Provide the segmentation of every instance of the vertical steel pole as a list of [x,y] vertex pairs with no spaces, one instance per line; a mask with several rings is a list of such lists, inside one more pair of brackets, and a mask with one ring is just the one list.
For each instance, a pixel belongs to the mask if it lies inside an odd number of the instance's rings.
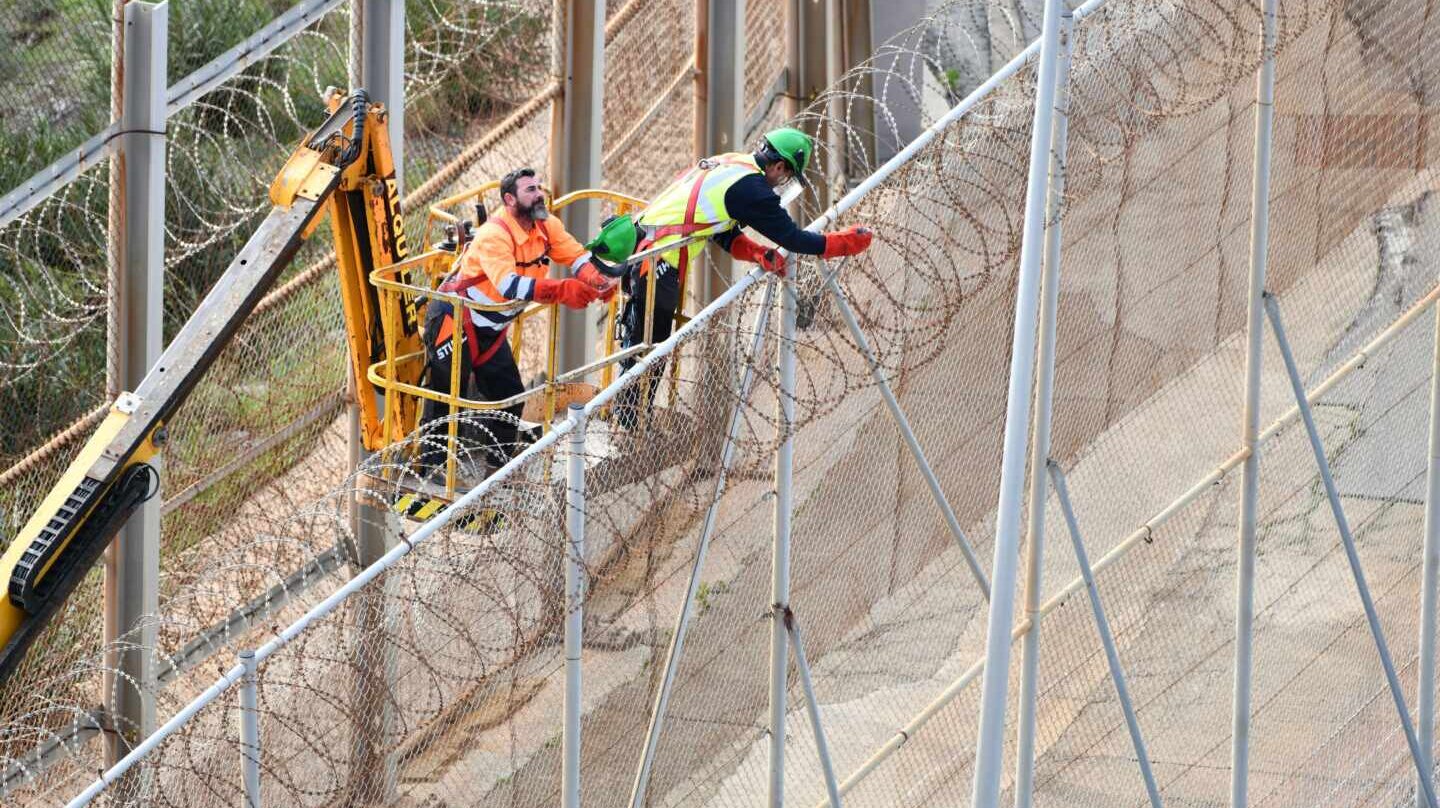
[[697,162],[709,154],[709,100],[710,68],[709,64],[710,34],[710,0],[695,0],[694,9],[695,38],[693,55],[694,79],[694,99],[692,111],[694,129],[692,135],[693,156]]
[[[1429,459],[1424,525],[1424,552],[1422,566],[1421,611],[1418,666],[1417,732],[1421,756],[1421,779],[1433,783],[1433,763],[1435,707],[1435,672],[1437,613],[1437,580],[1440,576],[1440,306],[1436,306],[1436,329],[1430,410]],[[1424,792],[1424,783],[1417,783],[1417,794]]]
[[[120,205],[118,233],[119,286],[111,291],[117,298],[116,370],[120,387],[132,391],[138,386],[163,351],[163,314],[168,4],[130,2],[123,9],[123,87],[117,155]],[[155,729],[154,672],[150,657],[156,641],[155,627],[143,618],[157,613],[161,516],[158,494],[138,508],[114,540],[106,565],[104,590],[105,638],[109,648],[105,699],[117,732],[106,734],[106,765],[112,765]],[[123,651],[109,644],[124,637]],[[159,459],[149,461],[158,471]]]
[[820,715],[809,664],[804,651],[800,629],[792,611],[787,609],[785,616],[786,627],[791,639],[806,701],[807,712],[810,719],[827,792],[829,808],[842,808],[841,797],[826,737]]
[[257,680],[257,665],[254,650],[242,650],[238,655],[244,671],[240,684],[241,718],[241,765],[245,804],[243,808],[261,808],[260,773],[261,752],[259,730]]
[[1107,619],[1073,509],[1065,479],[1058,465],[1051,461],[1046,460],[1041,463],[1048,466],[1072,543],[1081,574],[1086,586],[1098,632],[1101,638],[1111,675],[1124,715],[1152,808],[1162,808],[1162,803],[1122,666],[1120,662],[1114,637]]
[[[107,272],[106,387],[105,392],[107,399],[113,401],[125,388],[119,364],[120,356],[121,289],[123,282],[120,251],[124,243],[124,184],[123,163],[120,151],[116,149],[110,153],[108,178],[109,186],[107,220]],[[125,78],[124,49],[126,30],[124,7],[129,0],[112,0],[112,12],[111,123],[120,129],[124,112]],[[107,549],[105,561],[107,572],[114,562],[112,556],[115,549],[113,545]]]
[[1407,742],[1417,771],[1418,783],[1429,808],[1438,808],[1429,771],[1424,768],[1424,759],[1393,662],[1363,570],[1356,546],[1313,415],[1312,408],[1284,329],[1276,299],[1266,294],[1264,303],[1317,465],[1330,508],[1340,534],[1347,559]]
[[[853,82],[853,96],[846,101],[846,117],[843,141],[845,153],[844,170],[848,178],[864,177],[881,162],[876,157],[876,137],[875,92],[872,72],[866,71],[846,80]],[[843,56],[841,60],[841,71],[848,70],[873,57],[875,42],[882,41],[874,37],[874,6],[870,0],[840,0]],[[888,2],[880,6],[886,15],[893,13],[893,6]]]
[[1056,70],[1059,47],[1060,0],[1046,0],[1032,133],[1009,382],[990,604],[987,623],[986,664],[983,677],[972,803],[973,808],[997,808],[1001,778],[1011,641],[1018,561],[1019,521],[1023,502],[1030,401],[1036,343],[1036,331],[1045,212],[1045,188],[1054,109]]
[[568,52],[566,19],[571,0],[552,0],[551,25],[552,29],[551,70],[552,79],[560,89],[551,102],[547,160],[548,175],[547,182],[552,195],[559,195],[566,186],[565,167],[565,94],[568,90],[566,79],[566,57]]
[[[395,760],[386,753],[393,728],[393,701],[389,698],[395,674],[394,648],[386,640],[391,618],[388,599],[382,590],[373,589],[361,596],[355,613],[358,639],[355,650],[354,723],[351,786],[366,799],[381,803],[393,798],[398,779]],[[399,0],[352,0],[350,79],[352,88],[366,88],[372,103],[384,104],[387,111],[387,133],[395,166],[398,191],[404,194],[404,3]],[[354,543],[351,572],[356,575],[390,550],[393,516],[380,498],[369,492],[378,485],[369,476],[357,475],[354,481],[349,513]],[[365,459],[359,404],[353,398],[355,387],[352,380],[352,399],[348,404],[348,458],[351,474],[359,470]]]
[[1064,195],[1068,121],[1069,83],[1073,14],[1067,7],[1062,10],[1060,28],[1060,54],[1057,68],[1055,109],[1052,132],[1042,290],[1036,407],[1031,446],[1026,573],[1024,588],[1025,613],[1030,625],[1023,640],[1021,681],[1018,708],[1016,791],[1015,808],[1028,808],[1032,805],[1035,756],[1036,710],[1041,615],[1040,610],[1047,493],[1045,467],[1050,451],[1060,270],[1061,223],[1060,210]]
[[359,61],[359,86],[366,89],[372,102],[384,104],[388,113],[388,133],[398,186],[403,197],[404,187],[404,105],[405,3],[401,0],[359,0],[361,55]]
[[[699,61],[701,46],[697,44],[697,66],[703,73],[704,99],[696,101],[704,105],[705,130],[701,156],[744,150],[746,111],[744,105],[746,31],[744,0],[702,0],[707,18],[703,38],[704,61]],[[695,288],[701,306],[708,304],[735,280],[733,259],[722,250],[709,250],[708,255],[711,266]]]
[[872,375],[897,426],[931,493],[932,498],[940,509],[950,531],[984,597],[988,600],[991,596],[990,583],[972,546],[966,537],[937,477],[916,437],[906,416],[859,324],[858,319],[832,273],[825,276],[828,288],[860,351],[866,360]]
[[567,532],[565,580],[566,588],[566,617],[564,633],[565,657],[565,681],[562,780],[563,808],[580,808],[580,756],[581,750],[582,684],[583,606],[585,595],[585,459],[586,421],[583,405],[570,404],[569,415],[576,425],[570,434],[567,468]]
[[802,13],[804,0],[787,0],[784,7],[785,12],[784,23],[786,51],[785,58],[786,69],[785,116],[786,120],[795,118],[803,107],[801,68],[804,49],[802,27]]
[[[841,53],[838,0],[790,0],[792,17],[790,78],[795,113],[809,106],[839,78]],[[810,163],[824,173],[823,181],[814,185],[815,202],[821,209],[828,208],[833,201],[830,192],[831,181],[840,178],[843,169],[840,164],[836,122],[841,118],[839,106],[835,98],[828,108],[817,110],[821,118],[811,118],[800,125],[816,142],[816,156]]]
[[1262,311],[1268,255],[1268,236],[1275,69],[1275,20],[1277,0],[1263,0],[1261,63],[1257,76],[1256,122],[1247,331],[1247,350],[1241,444],[1248,453],[1242,465],[1238,536],[1236,630],[1232,725],[1232,808],[1247,806],[1249,743],[1253,654],[1254,590],[1260,450],[1259,433],[1263,324]]
[[[562,169],[560,180],[551,177],[552,192],[597,188],[603,185],[602,151],[605,56],[604,30],[606,15],[606,0],[568,0],[566,19]],[[569,370],[587,363],[593,356],[599,333],[590,312],[560,308],[561,331],[557,357],[559,370]],[[596,201],[584,200],[566,207],[561,215],[567,230],[583,240],[598,230],[599,207]],[[556,263],[551,266],[556,277],[569,276],[570,268]]]
[[793,460],[793,428],[795,413],[796,367],[797,303],[794,278],[796,265],[792,256],[786,278],[781,283],[781,335],[777,346],[779,387],[777,422],[781,439],[776,458],[772,595],[771,617],[772,641],[770,665],[769,712],[770,741],[768,805],[772,808],[784,808],[784,761],[787,675],[788,663],[787,634],[783,617],[789,606]]
[[[883,114],[873,116],[876,135],[876,164],[887,161],[911,142],[924,130],[927,116],[922,113],[918,94],[900,93],[888,93],[885,99]],[[872,42],[882,43],[913,27],[930,13],[928,0],[886,0],[875,4],[876,13],[872,17]],[[877,72],[909,70],[911,55],[903,51],[883,51],[872,54]],[[984,52],[989,53],[989,36],[983,26],[974,34]],[[988,9],[989,3],[979,5],[980,9]],[[983,21],[988,14],[980,14]],[[987,75],[992,74],[994,70],[987,70]]]
[[[350,41],[352,50],[349,63],[351,88],[365,88],[372,102],[384,104],[388,113],[387,132],[395,166],[398,190],[403,197],[404,67],[404,3],[397,0],[352,0]],[[357,544],[357,564],[362,570],[388,550],[383,528],[388,510],[369,505],[357,498],[352,502],[351,521]],[[349,404],[349,464],[352,473],[359,468],[365,457],[358,404],[352,400]]]
[[651,715],[641,760],[630,801],[631,808],[641,808],[644,804],[651,769],[675,676],[681,657],[709,546],[715,527],[722,498],[728,485],[728,478],[754,375],[754,364],[759,359],[773,303],[775,285],[773,281],[767,284],[757,317],[754,336],[738,390],[736,404],[732,411],[717,477],[715,492],[705,515],[686,594],[677,616],[677,622],[667,653],[664,671]]

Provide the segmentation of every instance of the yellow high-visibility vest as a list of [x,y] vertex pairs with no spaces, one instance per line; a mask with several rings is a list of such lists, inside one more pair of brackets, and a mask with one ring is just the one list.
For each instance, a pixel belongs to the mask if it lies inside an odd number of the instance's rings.
[[[638,250],[649,249],[696,235],[716,235],[737,226],[725,206],[725,194],[732,185],[750,174],[763,173],[751,153],[727,153],[705,159],[660,193],[636,220],[647,236]],[[685,247],[661,254],[660,259],[679,269],[683,277],[686,267],[704,247],[705,241],[698,241]]]

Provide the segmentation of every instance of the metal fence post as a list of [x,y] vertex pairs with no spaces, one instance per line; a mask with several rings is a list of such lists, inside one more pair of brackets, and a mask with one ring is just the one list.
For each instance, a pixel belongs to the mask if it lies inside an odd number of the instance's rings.
[[767,285],[756,320],[755,333],[741,380],[722,451],[714,495],[705,515],[685,597],[678,613],[676,628],[672,635],[660,685],[650,719],[641,760],[631,794],[630,805],[634,808],[643,806],[660,731],[663,724],[674,679],[682,654],[692,612],[691,607],[697,596],[708,548],[714,531],[722,498],[725,492],[746,405],[753,381],[755,363],[759,358],[770,316],[776,283],[772,282]]
[[1036,413],[1032,433],[1026,573],[1024,588],[1025,614],[1030,626],[1024,637],[1021,660],[1022,668],[1018,710],[1015,806],[1027,808],[1032,804],[1035,754],[1036,710],[1041,615],[1039,610],[1043,578],[1043,557],[1047,492],[1045,466],[1050,450],[1060,271],[1061,226],[1060,209],[1063,202],[1068,131],[1069,83],[1073,14],[1067,7],[1062,11],[1060,26],[1060,53],[1057,69],[1055,110],[1052,131],[1040,315],[1038,377],[1035,394]]
[[[117,389],[135,390],[163,352],[166,84],[168,49],[168,5],[130,2],[123,9],[123,86],[117,156],[119,191],[111,197],[119,201],[117,228],[118,285],[109,292],[117,299],[114,346]],[[156,630],[143,619],[159,611],[158,593],[161,499],[158,495],[141,505],[116,537],[106,556],[104,586],[105,640],[108,646],[105,700],[117,732],[106,735],[106,762],[112,765],[155,729],[154,676],[151,653],[156,641]],[[125,636],[123,651],[109,644]],[[159,470],[158,458],[149,462]]]
[[1127,683],[1112,630],[1108,622],[1074,512],[1065,478],[1058,465],[1049,459],[1041,461],[1049,470],[1072,543],[1081,575],[1084,581],[1098,632],[1101,638],[1111,676],[1124,716],[1152,808],[1162,808],[1162,803]]
[[[1421,612],[1418,668],[1417,733],[1421,757],[1419,778],[1432,784],[1435,710],[1435,671],[1437,615],[1437,578],[1440,574],[1440,306],[1436,306],[1436,328],[1430,410],[1429,459],[1424,524],[1424,549],[1422,567]],[[1417,794],[1423,793],[1424,785],[1417,782]]]
[[820,715],[809,664],[804,651],[800,629],[792,611],[787,608],[784,616],[786,627],[791,639],[802,686],[806,700],[806,707],[812,726],[827,793],[827,805],[831,808],[842,808],[841,797],[835,774],[827,740]]
[[405,4],[402,0],[353,0],[352,13],[358,12],[358,37],[358,43],[361,49],[357,76],[352,76],[352,85],[366,89],[372,102],[384,104],[388,115],[387,128],[398,189],[404,194],[404,104]]
[[575,425],[569,437],[567,465],[566,598],[566,616],[564,632],[565,662],[564,730],[562,740],[563,763],[562,772],[564,808],[580,808],[580,755],[581,751],[583,611],[586,586],[585,577],[585,463],[586,417],[582,404],[570,404],[569,414]]
[[[843,168],[847,182],[865,175],[871,166],[876,165],[877,123],[874,98],[875,94],[874,74],[867,70],[853,75],[854,94],[847,100],[846,125],[842,140],[844,152]],[[873,58],[876,44],[886,41],[874,35],[876,4],[886,16],[897,12],[893,0],[878,5],[869,0],[840,0],[839,20],[842,72]]]
[[[393,705],[389,697],[395,674],[394,650],[388,641],[392,611],[382,586],[381,591],[365,593],[355,613],[359,640],[356,649],[354,755],[352,760],[351,785],[364,799],[380,801],[392,800],[397,783],[395,762],[385,753],[394,725]],[[384,104],[387,112],[387,132],[396,174],[397,191],[404,195],[403,125],[404,117],[404,3],[393,0],[351,0],[350,79],[352,88],[366,88],[372,103]],[[392,532],[398,536],[399,526],[379,492],[384,486],[366,474],[357,474],[367,458],[361,433],[361,417],[352,382],[348,402],[348,460],[350,473],[355,474],[350,503],[350,522],[354,544],[345,554],[350,558],[352,574],[357,574],[390,550]]]
[[[696,114],[698,126],[697,158],[744,150],[746,112],[744,102],[746,36],[744,0],[698,0],[697,15],[703,14],[705,19],[697,19],[696,68],[702,72],[697,81]],[[700,304],[707,304],[735,280],[733,259],[723,250],[708,250],[707,255],[710,266],[692,287]]]
[[[603,85],[605,73],[605,47],[604,34],[606,11],[604,0],[565,0],[565,43],[561,167],[558,178],[553,176],[548,181],[551,194],[602,186]],[[558,310],[562,326],[558,351],[559,370],[569,370],[585,364],[593,357],[598,331],[591,312],[562,308]],[[592,200],[581,200],[565,208],[562,217],[567,230],[583,239],[598,229],[599,203]],[[567,276],[570,270],[557,262],[550,267],[557,278]]]
[[1060,0],[1046,0],[1032,133],[1009,380],[993,569],[990,579],[992,590],[987,622],[985,671],[983,678],[972,799],[973,808],[996,808],[1001,780],[1012,629],[1018,561],[1019,525],[1023,502],[1030,401],[1036,343],[1036,329],[1045,209],[1045,187],[1055,99],[1056,65],[1058,60]]
[[1248,453],[1242,467],[1238,539],[1236,629],[1232,731],[1232,808],[1247,806],[1249,742],[1253,656],[1254,590],[1260,446],[1258,442],[1263,334],[1262,304],[1268,259],[1268,225],[1275,70],[1275,17],[1277,0],[1264,0],[1262,19],[1261,66],[1257,75],[1256,127],[1252,211],[1245,392],[1241,445]]
[[966,537],[937,477],[920,444],[862,329],[854,312],[832,273],[825,276],[827,286],[860,352],[865,358],[882,396],[910,452],[927,484],[933,500],[940,509],[945,521],[984,597],[988,600],[991,596],[990,583],[972,546]]
[[1323,486],[1345,550],[1347,559],[1407,742],[1417,770],[1418,782],[1430,808],[1437,808],[1436,797],[1428,771],[1422,767],[1423,756],[1379,619],[1363,570],[1356,546],[1313,415],[1312,408],[1284,329],[1277,300],[1266,293],[1264,303],[1317,465]]
[[254,650],[247,649],[239,652],[239,658],[244,670],[240,684],[241,722],[241,765],[245,804],[245,808],[261,808],[260,773],[260,763],[261,755],[258,713],[257,664]]
[[796,262],[791,256],[786,277],[781,283],[781,331],[777,349],[779,385],[777,422],[781,440],[776,456],[775,481],[773,568],[771,599],[772,640],[770,664],[769,707],[769,725],[770,733],[768,805],[772,808],[782,808],[784,801],[784,758],[788,653],[784,611],[789,607],[793,461],[793,428],[795,416],[797,307],[795,281]]

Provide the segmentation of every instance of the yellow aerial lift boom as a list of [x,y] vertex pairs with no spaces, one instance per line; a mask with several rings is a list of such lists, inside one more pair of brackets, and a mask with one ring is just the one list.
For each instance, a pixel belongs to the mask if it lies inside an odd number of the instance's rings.
[[[407,305],[397,297],[381,298],[369,280],[370,271],[405,259],[406,246],[383,105],[371,105],[363,89],[346,99],[330,94],[331,117],[293,154],[269,190],[274,207],[135,391],[121,395],[89,441],[0,558],[0,682],[9,677],[33,640],[91,567],[132,512],[158,490],[158,475],[147,462],[165,442],[165,426],[326,213],[330,214],[365,446],[375,450],[412,431],[416,418],[414,399],[384,405],[382,392],[369,383],[367,368],[382,359],[387,338],[403,351],[422,351],[416,310],[384,310]],[[420,365],[396,369],[407,384],[419,382]],[[391,334],[383,337],[381,321],[391,324]]]
[[[410,517],[426,518],[457,495],[458,413],[492,412],[524,401],[528,418],[546,424],[560,400],[583,400],[594,392],[584,377],[596,372],[608,383],[614,365],[649,348],[655,274],[649,274],[645,343],[618,351],[612,341],[619,300],[610,302],[607,356],[561,374],[554,358],[558,323],[554,307],[520,301],[489,304],[437,290],[438,281],[453,270],[459,244],[445,243],[409,256],[383,105],[371,105],[362,89],[346,99],[333,90],[327,96],[331,117],[292,154],[269,190],[274,207],[135,391],[123,394],[49,494],[0,557],[0,683],[7,679],[38,635],[136,508],[158,491],[158,475],[147,462],[165,442],[167,423],[327,213],[331,224],[362,442],[369,452],[398,446],[414,451],[413,435],[424,400],[438,401],[448,408],[446,483],[438,487],[400,473],[391,483],[404,492],[391,506]],[[457,388],[458,364],[453,370],[448,394],[422,387],[426,353],[421,332],[423,306],[432,299],[476,311],[507,311],[517,318],[512,348],[519,357],[527,318],[549,308],[549,350],[544,383],[503,401],[471,401]],[[598,200],[620,213],[644,207],[643,200],[605,190],[577,190],[553,201],[553,210],[583,199]],[[450,222],[460,234],[464,222],[443,209],[472,200],[483,222],[483,196],[493,182],[441,201],[430,213],[430,220]],[[697,236],[630,256],[628,266],[703,237]],[[631,462],[621,479],[652,474],[659,469]],[[462,353],[459,328],[453,330],[456,356]]]

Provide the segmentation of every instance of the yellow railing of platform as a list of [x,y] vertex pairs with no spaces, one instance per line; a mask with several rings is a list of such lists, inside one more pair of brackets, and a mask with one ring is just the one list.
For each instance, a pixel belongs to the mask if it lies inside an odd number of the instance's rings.
[[[458,424],[457,416],[462,410],[491,411],[503,409],[541,397],[543,404],[542,427],[547,430],[555,414],[557,400],[572,384],[599,370],[602,386],[612,383],[616,365],[651,348],[655,293],[655,272],[647,273],[647,286],[644,340],[628,349],[617,350],[615,322],[622,309],[619,293],[608,302],[604,355],[586,365],[559,373],[556,350],[559,333],[558,305],[529,303],[483,304],[458,294],[440,292],[435,288],[453,270],[459,251],[431,249],[421,254],[371,272],[371,280],[381,296],[399,295],[401,304],[420,299],[443,302],[473,311],[516,312],[510,346],[518,361],[523,347],[526,321],[541,311],[549,311],[545,382],[503,400],[485,401],[464,398],[460,383],[461,367],[459,361],[451,361],[448,394],[397,381],[396,368],[407,363],[427,361],[424,350],[398,356],[394,336],[400,330],[389,311],[415,311],[415,306],[381,306],[385,359],[370,365],[366,374],[373,385],[386,391],[386,413],[399,408],[399,394],[445,404],[450,414],[446,437],[445,496],[451,499],[456,491]],[[487,192],[498,189],[499,182],[492,181],[443,199],[428,210],[421,243],[431,244],[432,231],[437,222],[458,226],[464,219],[448,210],[483,198]],[[550,208],[556,212],[580,200],[598,200],[612,204],[617,215],[645,207],[645,200],[615,192],[589,188],[564,195],[553,201]],[[458,359],[463,354],[463,327],[452,329],[452,355]],[[677,311],[675,321],[680,324],[686,319]]]

